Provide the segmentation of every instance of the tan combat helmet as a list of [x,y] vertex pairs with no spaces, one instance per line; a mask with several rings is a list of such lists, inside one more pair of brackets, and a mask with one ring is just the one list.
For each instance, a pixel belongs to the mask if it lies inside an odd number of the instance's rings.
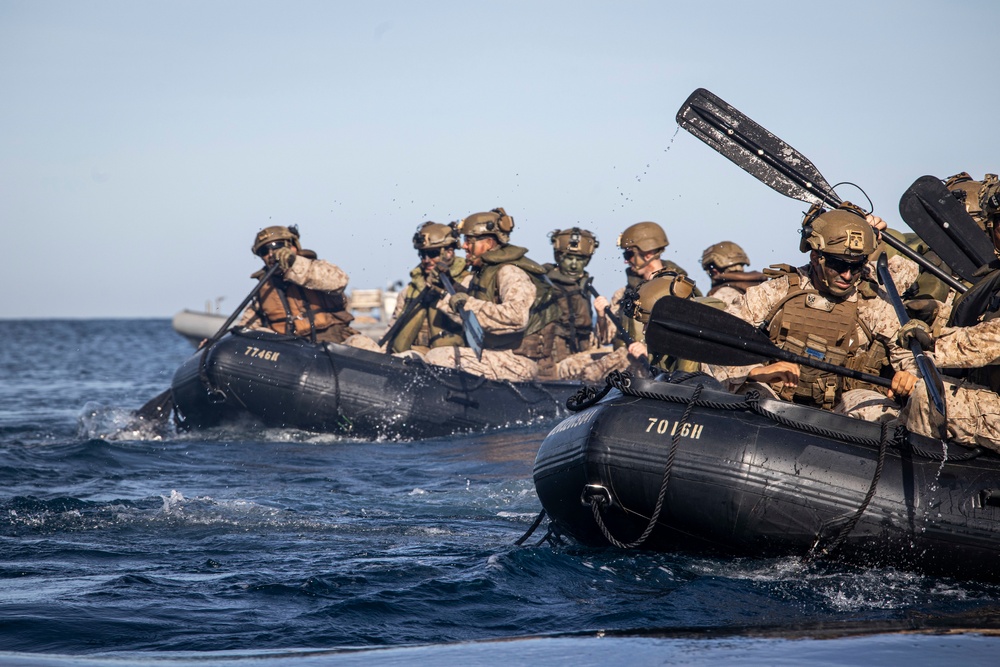
[[471,214],[460,222],[457,229],[458,233],[468,236],[480,236],[489,235],[493,236],[502,244],[508,244],[510,232],[514,229],[514,219],[505,213],[503,208],[499,207],[490,211]]
[[460,244],[459,236],[455,225],[446,225],[428,221],[420,225],[413,237],[413,245],[415,249],[420,250],[448,248],[457,248]]
[[947,178],[944,183],[946,188],[960,201],[964,204],[967,211],[980,228],[985,228],[985,220],[980,201],[980,197],[984,182],[975,180],[966,172],[961,172]]
[[701,260],[702,268],[708,273],[711,266],[721,273],[738,266],[740,271],[750,263],[749,258],[741,247],[732,241],[722,241],[708,247],[703,253]]
[[995,226],[1000,216],[1000,180],[996,174],[986,174],[980,194],[980,206],[987,228],[991,228]]
[[279,241],[283,241],[291,243],[297,250],[301,250],[299,238],[299,234],[297,226],[293,225],[289,227],[281,226],[270,226],[263,229],[258,232],[253,243],[252,250],[255,255],[260,255],[260,250],[270,244]]
[[633,304],[633,318],[642,323],[647,323],[654,305],[661,298],[668,295],[686,299],[691,298],[695,288],[695,283],[685,276],[669,270],[661,270],[654,274],[651,278],[640,285]]
[[597,238],[592,232],[576,227],[568,229],[552,231],[549,235],[556,257],[565,254],[573,254],[591,257],[599,246],[599,242]]
[[868,257],[876,248],[876,239],[874,231],[867,221],[863,210],[849,202],[843,202],[838,208],[827,211],[815,204],[805,215],[801,232],[800,252],[815,250],[825,255],[833,255],[849,260],[856,260]]
[[637,223],[629,227],[618,236],[617,246],[623,250],[634,247],[644,252],[661,249],[668,246],[669,242],[663,228],[655,222],[646,221]]

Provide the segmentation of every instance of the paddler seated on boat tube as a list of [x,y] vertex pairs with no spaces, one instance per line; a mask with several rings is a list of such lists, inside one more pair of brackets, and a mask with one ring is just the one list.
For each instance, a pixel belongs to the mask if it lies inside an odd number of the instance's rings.
[[[784,361],[740,367],[708,366],[711,373],[732,391],[741,393],[753,387],[790,401],[871,421],[888,421],[898,415],[899,405],[894,399],[905,399],[918,381],[912,354],[897,343],[898,319],[884,290],[875,281],[870,259],[877,246],[876,230],[885,229],[885,222],[846,201],[833,211],[813,206],[802,221],[800,252],[809,252],[809,263],[798,268],[777,264],[766,271],[775,277],[749,289],[727,311],[766,331],[776,346],[871,374],[892,377],[892,389],[884,395],[880,387]],[[917,277],[916,265],[900,255],[891,260],[890,268],[901,285],[908,285]]]
[[454,283],[460,283],[470,276],[465,259],[455,255],[461,241],[456,222],[448,225],[427,221],[419,226],[412,241],[420,259],[420,264],[410,271],[410,281],[406,289],[399,294],[384,342],[389,352],[397,354],[412,350],[425,353],[431,348],[461,346],[463,342],[462,325],[440,311],[438,304],[446,294],[438,276],[439,272],[446,272]]
[[508,243],[515,221],[501,207],[490,211],[471,214],[459,223],[458,232],[464,235],[463,247],[471,274],[455,285],[459,292],[440,301],[442,310],[458,323],[461,310],[474,313],[485,335],[481,360],[470,347],[433,348],[426,355],[426,362],[437,365],[457,368],[492,379],[519,380],[555,378],[555,365],[545,359],[543,342],[547,327],[553,328],[559,315],[553,288],[545,279],[545,268],[526,257],[527,249]]
[[[559,376],[566,379],[576,379],[591,383],[601,382],[608,373],[617,370],[637,369],[645,366],[646,353],[644,348],[631,347],[632,342],[642,342],[644,337],[642,324],[635,321],[630,314],[622,311],[621,304],[627,292],[634,301],[635,291],[639,285],[660,271],[667,270],[683,276],[689,275],[682,267],[661,257],[669,242],[663,228],[657,222],[645,221],[628,226],[618,237],[617,246],[622,250],[626,271],[627,285],[614,293],[610,302],[603,296],[594,297],[594,308],[597,314],[597,335],[600,343],[612,345],[613,351],[609,354],[599,354],[587,359],[585,355],[576,355],[560,363]],[[701,292],[694,286],[693,296],[701,297]],[[610,307],[610,318],[605,310]]]
[[557,365],[572,355],[593,350],[600,346],[596,335],[594,311],[591,302],[591,277],[586,268],[599,245],[599,241],[593,232],[579,227],[550,231],[549,238],[553,248],[554,262],[544,264],[547,278],[555,289],[555,295],[559,316],[544,342],[548,356]]
[[[943,425],[945,438],[950,441],[971,446],[982,446],[1000,453],[1000,259],[996,259],[978,270],[985,275],[955,302],[948,325],[936,331],[920,320],[913,319],[901,328],[897,337],[899,344],[905,347],[913,340],[918,341],[939,369],[947,369],[942,378],[945,386],[947,423],[942,425],[939,414],[932,406],[923,380],[918,382],[899,419],[909,431],[937,439]],[[985,226],[989,232],[996,254],[1000,258],[1000,186],[995,175],[987,175],[977,193]]]
[[238,326],[272,331],[306,338],[313,342],[326,342],[341,343],[358,332],[349,326],[353,318],[346,308],[344,291],[348,283],[348,276],[341,268],[317,258],[316,252],[301,249],[298,228],[289,226],[270,226],[259,231],[254,238],[252,252],[263,260],[265,267],[253,274],[253,278],[259,280],[271,266],[277,264],[280,268],[261,289],[244,312]]
[[708,275],[711,281],[711,287],[707,295],[718,299],[729,305],[738,301],[748,288],[766,281],[770,278],[765,273],[754,271],[746,271],[751,261],[742,247],[732,241],[721,241],[710,246],[704,250],[701,259],[702,268]]

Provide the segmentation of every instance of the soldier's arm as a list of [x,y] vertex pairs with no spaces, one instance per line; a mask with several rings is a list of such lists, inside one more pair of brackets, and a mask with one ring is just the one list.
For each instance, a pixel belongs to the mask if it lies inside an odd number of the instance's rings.
[[465,308],[476,314],[483,329],[493,333],[511,333],[524,330],[527,326],[530,316],[530,309],[536,297],[536,289],[530,277],[523,270],[511,265],[504,265],[499,270],[497,276],[497,287],[500,303],[496,304],[471,297],[466,301]]
[[944,368],[977,368],[990,365],[1000,365],[1000,319],[994,319],[969,327],[945,327],[934,340],[934,350],[930,355],[937,366]]
[[284,279],[308,289],[331,292],[345,289],[348,284],[348,275],[340,268],[323,260],[312,260],[303,256],[299,255],[293,264],[284,275]]

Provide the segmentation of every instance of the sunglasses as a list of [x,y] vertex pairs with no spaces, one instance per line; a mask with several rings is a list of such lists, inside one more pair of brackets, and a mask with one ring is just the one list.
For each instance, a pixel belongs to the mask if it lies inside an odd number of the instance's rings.
[[286,241],[273,241],[263,246],[258,249],[257,254],[261,257],[265,257],[273,251],[287,246],[288,245]]
[[435,259],[439,257],[441,253],[442,249],[438,248],[428,249],[419,250],[418,254],[421,259]]
[[829,255],[825,255],[825,264],[827,268],[839,274],[849,271],[853,274],[861,272],[866,264],[868,260],[862,260],[854,262],[850,262],[840,258]]
[[631,248],[630,248],[623,252],[623,256],[626,261],[632,259],[636,254],[635,249]]

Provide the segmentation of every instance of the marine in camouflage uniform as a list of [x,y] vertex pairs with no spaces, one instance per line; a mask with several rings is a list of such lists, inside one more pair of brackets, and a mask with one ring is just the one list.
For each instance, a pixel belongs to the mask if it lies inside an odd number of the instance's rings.
[[712,285],[707,295],[713,297],[729,305],[738,301],[748,288],[766,281],[770,277],[761,272],[746,271],[750,262],[748,257],[740,246],[730,241],[722,241],[708,247],[702,254],[701,265],[710,278]]
[[[894,341],[900,325],[886,294],[873,279],[869,258],[877,243],[872,226],[885,223],[846,202],[833,211],[813,207],[804,219],[800,251],[809,252],[810,264],[798,268],[782,265],[772,268],[775,278],[749,289],[728,311],[765,330],[776,345],[801,355],[810,355],[834,364],[892,378],[892,395],[905,398],[916,382],[913,356]],[[763,383],[785,400],[875,421],[892,419],[899,408],[882,393],[882,388],[785,361],[739,367],[711,366],[712,373],[732,391],[745,391],[747,383]],[[916,266],[911,264],[910,275],[916,277]],[[897,266],[897,274],[906,268]]]
[[[661,271],[669,271],[680,276],[689,275],[681,266],[660,257],[669,243],[664,229],[656,222],[644,221],[630,226],[619,235],[616,245],[622,250],[626,269],[627,285],[614,293],[610,302],[603,296],[594,298],[594,306],[597,313],[598,335],[600,343],[611,343],[615,351],[589,364],[576,364],[571,368],[560,368],[560,376],[592,382],[599,382],[609,372],[645,364],[645,347],[631,349],[619,333],[615,324],[607,315],[605,309],[610,308],[634,343],[641,343],[644,339],[644,325],[622,309],[622,301],[634,303],[639,285]],[[694,285],[693,296],[700,297],[702,293]]]
[[348,312],[344,292],[348,282],[348,275],[337,266],[316,258],[316,252],[301,249],[297,227],[271,226],[261,230],[255,237],[251,250],[264,261],[265,267],[251,276],[259,280],[270,266],[278,264],[280,269],[261,289],[243,314],[238,326],[266,330],[308,338],[313,342],[326,342],[341,343],[358,332],[348,326],[354,317]]
[[564,230],[556,230],[548,234],[553,247],[555,264],[544,264],[546,276],[555,289],[554,295],[559,312],[559,318],[550,329],[552,336],[546,343],[552,361],[558,364],[572,355],[580,353],[588,354],[598,346],[594,323],[594,313],[591,301],[590,286],[592,279],[585,269],[600,243],[592,232],[576,227]]
[[462,369],[491,379],[520,380],[555,378],[555,364],[546,364],[543,345],[547,327],[553,327],[560,316],[551,287],[545,279],[544,267],[526,257],[527,249],[509,244],[509,236],[514,227],[514,221],[501,207],[490,211],[470,215],[459,224],[458,231],[465,236],[463,245],[471,273],[462,284],[462,291],[441,301],[442,311],[459,321],[458,311],[465,310],[475,314],[485,334],[482,358],[478,359],[472,349],[467,347],[434,348],[425,357],[429,363]]
[[422,224],[414,235],[413,244],[420,257],[420,264],[410,271],[410,283],[398,296],[387,334],[386,344],[390,353],[402,353],[412,349],[423,352],[435,347],[462,346],[464,338],[461,325],[441,312],[438,305],[446,293],[441,285],[438,274],[446,271],[454,283],[460,283],[469,275],[464,258],[455,256],[460,243],[457,224],[445,225],[429,221]]
[[[966,445],[980,445],[1000,453],[1000,260],[994,260],[981,269],[986,275],[956,301],[948,326],[936,332],[919,320],[912,320],[899,331],[899,344],[906,346],[914,338],[928,349],[928,355],[939,369],[946,369],[944,395],[947,407],[947,423],[942,425],[936,412],[931,405],[924,381],[919,382],[900,418],[909,431],[937,438],[943,425],[946,439]],[[996,253],[1000,254],[1000,186],[995,178],[988,174],[978,194],[985,227],[989,231]]]

